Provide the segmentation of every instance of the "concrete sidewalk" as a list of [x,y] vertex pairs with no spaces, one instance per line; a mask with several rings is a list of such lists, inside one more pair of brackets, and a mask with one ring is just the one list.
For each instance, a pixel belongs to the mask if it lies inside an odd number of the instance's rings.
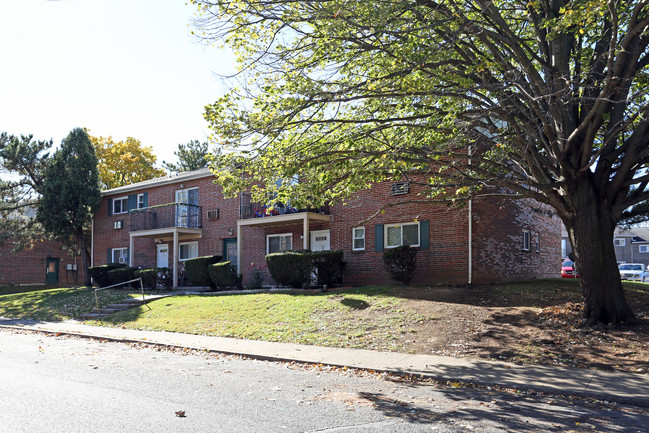
[[524,390],[544,391],[564,395],[573,395],[649,407],[649,375],[560,367],[522,365],[482,360],[425,355],[416,355],[355,349],[333,348],[284,343],[276,343],[166,332],[144,331],[92,326],[75,321],[53,322],[0,318],[0,328],[17,328],[121,341],[140,342],[170,346],[205,350],[219,353],[244,355],[260,359],[303,362],[416,375],[442,380],[460,381],[489,386],[496,385]]

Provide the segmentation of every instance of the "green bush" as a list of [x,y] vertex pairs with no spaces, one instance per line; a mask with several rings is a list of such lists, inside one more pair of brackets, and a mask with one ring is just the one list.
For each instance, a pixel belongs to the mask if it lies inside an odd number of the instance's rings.
[[157,268],[149,268],[147,269],[139,269],[134,272],[135,279],[140,278],[144,287],[149,290],[156,290],[158,282],[157,273]]
[[316,251],[310,253],[314,271],[317,277],[317,281],[318,285],[331,287],[335,283],[340,282],[343,263],[343,251],[338,250],[336,251]]
[[122,267],[126,267],[126,265],[121,263],[107,263],[109,264],[92,267],[89,268],[90,275],[93,279],[95,285],[99,287],[103,287],[111,285],[109,275],[108,277],[108,272],[114,269]]
[[297,288],[308,287],[310,283],[312,270],[313,267],[311,253],[302,251],[284,251],[286,252],[273,253],[266,256],[266,262],[271,276],[277,284]]
[[[118,284],[127,281],[135,279],[134,272],[139,269],[136,267],[121,267],[108,271],[108,276],[111,285]],[[130,287],[135,287],[139,288],[139,283],[132,283]]]
[[384,250],[383,255],[383,259],[386,269],[396,281],[402,281],[406,286],[410,283],[416,268],[416,259],[417,249],[409,246],[399,246],[401,247],[392,248]]
[[192,259],[186,260],[184,265],[186,275],[190,283],[196,286],[207,286],[214,287],[209,274],[209,265],[219,262],[223,257],[219,256],[214,256],[205,256]]
[[231,288],[241,288],[241,276],[236,272],[236,268],[232,266],[230,261],[226,261],[213,264],[208,266],[209,273],[213,286],[218,289]]

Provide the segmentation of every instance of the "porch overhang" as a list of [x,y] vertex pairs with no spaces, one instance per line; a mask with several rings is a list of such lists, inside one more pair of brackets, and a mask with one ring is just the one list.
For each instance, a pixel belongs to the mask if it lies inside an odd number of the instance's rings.
[[129,255],[129,266],[133,266],[134,237],[152,238],[159,242],[173,242],[173,258],[172,265],[173,279],[172,286],[174,289],[178,287],[178,273],[179,241],[198,238],[202,238],[202,229],[187,228],[181,227],[168,227],[148,230],[134,231],[129,232],[129,251],[132,251]]
[[243,219],[237,221],[237,269],[241,269],[241,227],[252,227],[265,228],[301,224],[303,228],[303,249],[309,249],[309,225],[311,221],[318,222],[331,222],[333,217],[327,214],[322,214],[314,212],[299,212],[289,214],[269,216],[258,218]]

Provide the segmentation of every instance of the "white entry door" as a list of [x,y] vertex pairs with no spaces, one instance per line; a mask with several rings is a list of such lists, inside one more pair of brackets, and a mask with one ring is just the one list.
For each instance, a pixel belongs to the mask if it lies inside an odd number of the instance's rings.
[[157,250],[157,262],[156,266],[159,267],[169,267],[169,248],[168,244],[161,244],[156,246]]
[[330,250],[330,230],[320,230],[316,231],[310,231],[310,247],[311,251],[315,251]]

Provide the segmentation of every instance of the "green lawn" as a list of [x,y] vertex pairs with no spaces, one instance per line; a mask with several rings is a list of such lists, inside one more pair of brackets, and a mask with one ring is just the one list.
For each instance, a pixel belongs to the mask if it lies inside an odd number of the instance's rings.
[[[0,288],[0,316],[25,319],[53,321],[75,318],[96,308],[94,289],[86,288],[65,288],[45,289],[23,288]],[[98,298],[100,307],[116,302],[125,298],[141,295],[141,292],[134,291],[109,289],[99,292]]]
[[393,288],[371,288],[353,289],[328,293],[303,293],[289,294],[283,293],[226,295],[220,296],[198,295],[179,296],[162,299],[151,304],[151,310],[141,307],[111,315],[104,319],[103,324],[136,329],[159,330],[280,342],[288,342],[329,346],[361,347],[388,350],[399,350],[396,345],[397,335],[407,331],[409,325],[419,317],[403,310],[399,298],[390,296]]

